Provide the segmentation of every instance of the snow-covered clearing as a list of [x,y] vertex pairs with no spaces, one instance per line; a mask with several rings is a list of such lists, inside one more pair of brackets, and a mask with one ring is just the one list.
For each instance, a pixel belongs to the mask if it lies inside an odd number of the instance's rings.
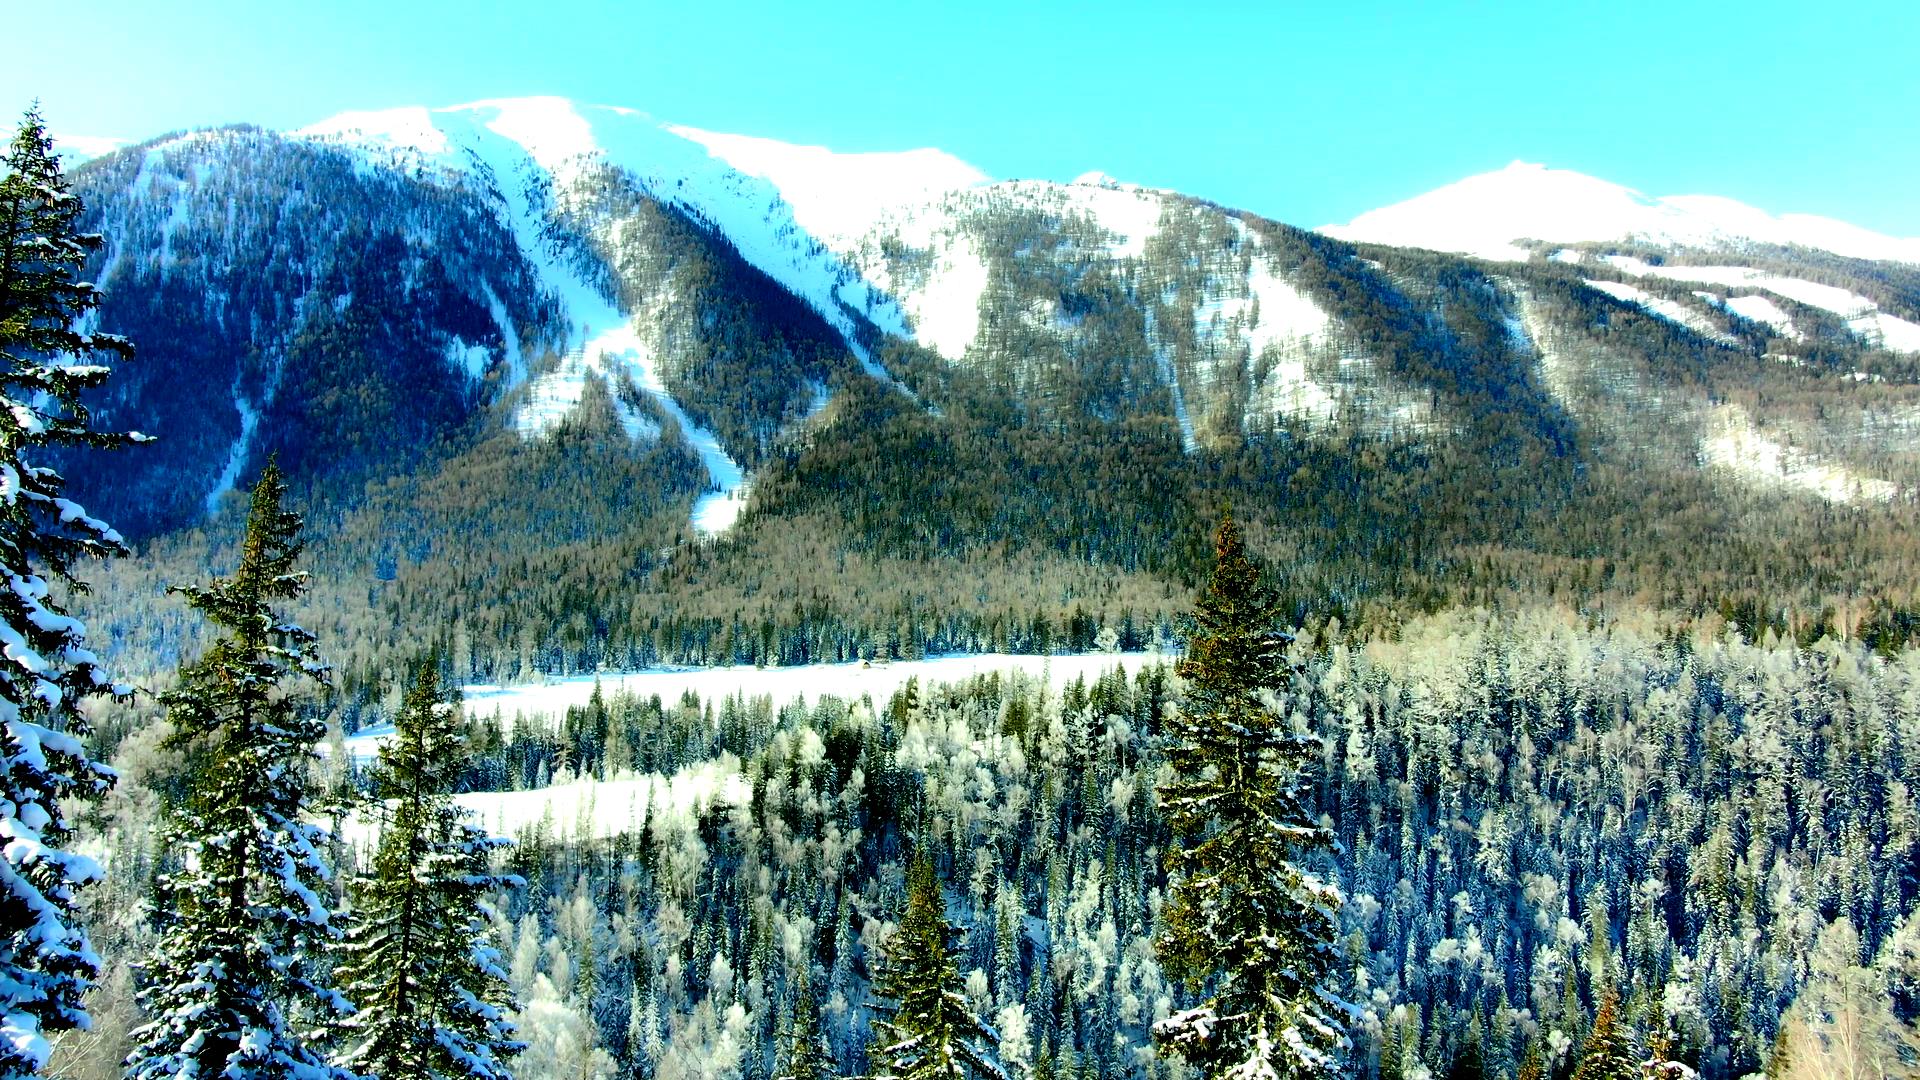
[[1794,325],[1790,316],[1768,297],[1756,294],[1729,297],[1719,302],[1724,308],[1746,319],[1773,327],[1790,340],[1805,341],[1805,334]]
[[1725,468],[1745,480],[1771,486],[1782,486],[1808,492],[1832,502],[1889,501],[1899,492],[1897,486],[1887,480],[1861,475],[1842,465],[1825,462],[1812,453],[1783,444],[1758,430],[1745,410],[1733,404],[1714,409],[1699,448],[1702,465]]
[[[543,788],[518,791],[466,793],[454,796],[455,804],[471,813],[473,822],[494,836],[511,839],[537,826],[549,826],[556,840],[602,839],[643,830],[650,820],[685,826],[715,806],[741,807],[750,803],[752,792],[736,758],[725,753],[714,760],[697,763],[671,774],[628,775],[608,780],[577,779]],[[375,839],[371,823],[357,815],[343,823],[343,839],[364,849]]]
[[1139,258],[1144,256],[1148,242],[1158,230],[1166,201],[1157,194],[1140,188],[1076,183],[1059,188],[1071,211],[1092,219],[1115,237],[1106,250],[1116,258]]
[[259,417],[258,412],[246,398],[237,375],[232,390],[232,399],[239,417],[240,429],[220,475],[206,497],[204,505],[207,514],[210,518],[218,511],[220,503],[228,493],[234,491],[247,458]]
[[665,130],[697,143],[742,174],[769,181],[791,207],[795,221],[810,234],[839,251],[869,233],[888,210],[931,202],[946,192],[988,183],[991,179],[975,167],[945,152],[929,148],[902,152],[838,153],[825,147],[796,145],[765,138],[717,133],[676,125]]
[[[555,679],[544,683],[509,686],[478,684],[463,688],[466,711],[475,715],[559,717],[570,706],[585,706],[598,684],[604,694],[629,693],[642,697],[658,695],[663,702],[674,702],[690,691],[704,702],[736,697],[769,697],[779,706],[798,700],[811,703],[827,695],[855,701],[863,697],[880,707],[911,679],[925,687],[997,672],[1018,672],[1047,679],[1057,687],[1076,678],[1093,679],[1119,665],[1131,675],[1150,665],[1172,662],[1174,658],[1154,651],[1063,655],[975,654],[871,664],[859,662],[766,668],[743,666],[703,668],[662,668]],[[392,731],[388,724],[363,730],[346,741],[355,758],[370,759]]]
[[950,360],[962,360],[979,333],[981,304],[989,285],[989,267],[971,236],[962,233],[941,237],[939,246],[933,248],[933,264],[921,288],[901,288],[897,299],[911,320],[912,338]]

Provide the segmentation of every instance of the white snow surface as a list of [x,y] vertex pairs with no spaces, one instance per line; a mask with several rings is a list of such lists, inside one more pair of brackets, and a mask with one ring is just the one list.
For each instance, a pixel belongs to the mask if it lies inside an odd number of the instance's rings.
[[[579,841],[640,832],[652,820],[686,825],[714,806],[745,807],[751,802],[752,790],[735,757],[723,753],[719,758],[691,765],[671,774],[624,775],[610,780],[577,779],[542,788],[518,791],[465,793],[453,796],[454,804],[469,813],[471,822],[496,837],[512,840],[535,826],[550,825],[556,838]],[[342,839],[365,850],[377,837],[373,824],[357,813],[343,825]]]
[[1705,315],[1669,298],[1657,296],[1630,284],[1604,280],[1585,280],[1586,285],[1626,302],[1635,304],[1654,314],[1692,330],[1706,338],[1726,344],[1735,344],[1735,338],[1720,329]]
[[1790,316],[1768,297],[1756,294],[1729,297],[1719,302],[1721,306],[1746,319],[1772,326],[1790,340],[1805,341],[1805,334],[1794,325]]
[[[797,699],[810,703],[830,694],[850,701],[866,697],[878,708],[912,678],[923,687],[966,680],[976,675],[1018,671],[1037,677],[1045,676],[1056,688],[1076,678],[1093,679],[1119,665],[1132,675],[1149,666],[1178,659],[1155,651],[1060,655],[978,654],[946,656],[914,661],[827,664],[764,668],[741,666],[693,668],[667,667],[561,678],[538,684],[514,685],[472,684],[463,688],[464,707],[472,715],[560,717],[569,706],[587,705],[597,684],[605,695],[623,691],[644,697],[654,695],[671,704],[691,690],[705,703],[735,696],[768,696],[780,707]],[[371,759],[392,730],[388,724],[362,730],[347,740],[349,751],[358,759]]]
[[1826,462],[1814,454],[1784,444],[1758,430],[1745,410],[1734,404],[1714,409],[1700,444],[1700,460],[1705,466],[1722,468],[1751,483],[1797,489],[1839,504],[1860,501],[1886,502],[1898,494],[1898,486],[1886,480],[1862,475],[1842,465]]
[[932,267],[922,288],[899,290],[899,303],[909,316],[913,339],[950,360],[961,360],[979,333],[981,304],[989,285],[990,269],[972,237],[963,233],[945,238],[945,244],[936,248]]
[[1459,252],[1489,259],[1524,261],[1530,253],[1515,241],[1530,240],[1567,243],[1641,241],[1688,246],[1723,246],[1743,241],[1811,247],[1850,257],[1920,263],[1920,238],[1895,238],[1828,218],[1798,214],[1774,215],[1728,198],[1697,195],[1650,197],[1633,189],[1572,171],[1517,161],[1500,170],[1472,176],[1402,202],[1364,213],[1344,225],[1324,225],[1320,231],[1341,239]]
[[[1635,257],[1616,255],[1605,257],[1607,263],[1625,274],[1716,285],[1732,288],[1757,288],[1846,318],[1849,328],[1869,342],[1895,352],[1920,353],[1920,324],[1882,312],[1873,300],[1845,289],[1741,266],[1653,265]],[[1792,322],[1774,305],[1768,304],[1788,325]],[[1751,304],[1752,298],[1734,298]]]
[[1060,188],[1071,211],[1091,218],[1116,238],[1106,249],[1111,256],[1123,258],[1139,258],[1144,256],[1147,243],[1157,231],[1164,208],[1164,199],[1157,194],[1137,187],[1119,187],[1078,182]]
[[765,138],[717,133],[684,126],[668,126],[665,130],[697,143],[740,173],[769,181],[789,205],[798,226],[838,251],[868,233],[888,211],[935,201],[944,193],[988,183],[991,178],[973,166],[943,151],[929,148],[900,152],[838,153],[821,146],[797,145]]
[[239,417],[240,429],[220,475],[206,497],[204,503],[206,513],[210,517],[216,514],[224,497],[235,490],[258,423],[259,413],[242,393],[237,376],[232,392],[232,399]]

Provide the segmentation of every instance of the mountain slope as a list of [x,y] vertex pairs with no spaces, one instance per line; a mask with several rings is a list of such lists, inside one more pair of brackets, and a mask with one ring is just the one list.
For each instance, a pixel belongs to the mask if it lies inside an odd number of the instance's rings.
[[[1731,602],[1749,623],[1844,619],[1861,603],[1917,604],[1905,543],[1920,482],[1920,367],[1900,351],[1920,313],[1920,269],[1711,233],[1720,248],[1674,247],[1676,210],[1652,207],[1667,232],[1626,224],[1632,239],[1543,242],[1512,262],[1334,239],[1184,196],[1089,176],[1072,184],[994,180],[938,151],[852,155],[664,125],[633,111],[526,98],[343,116],[289,136],[234,129],[176,137],[112,154],[79,170],[82,193],[109,245],[99,264],[106,322],[143,346],[105,403],[164,440],[125,468],[73,463],[86,494],[151,540],[151,573],[214,558],[196,526],[223,487],[278,448],[314,520],[327,628],[370,674],[423,634],[461,637],[471,670],[498,677],[667,658],[772,661],[925,649],[1084,646],[1103,627],[1136,644],[1162,629],[1205,557],[1205,523],[1230,499],[1257,543],[1294,546],[1275,577],[1297,611],[1391,620],[1399,610],[1547,595],[1582,605],[1629,598],[1693,617]],[[109,586],[126,641],[155,613],[130,581]],[[1605,221],[1620,192],[1591,181],[1572,219]]]

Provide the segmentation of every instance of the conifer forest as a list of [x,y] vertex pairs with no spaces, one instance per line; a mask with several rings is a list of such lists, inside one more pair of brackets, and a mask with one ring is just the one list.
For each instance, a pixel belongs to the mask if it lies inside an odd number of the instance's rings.
[[[0,1077],[169,1080],[1906,1080],[1920,1076],[1920,449],[1920,270],[1798,243],[1531,238],[1509,259],[1303,231],[1187,196],[1110,181],[973,183],[817,240],[747,175],[654,146],[651,173],[603,147],[561,164],[500,149],[513,111],[576,107],[535,98],[434,111],[435,134],[211,128],[66,162],[36,105],[0,166]],[[974,305],[956,325],[940,291],[969,273]]]

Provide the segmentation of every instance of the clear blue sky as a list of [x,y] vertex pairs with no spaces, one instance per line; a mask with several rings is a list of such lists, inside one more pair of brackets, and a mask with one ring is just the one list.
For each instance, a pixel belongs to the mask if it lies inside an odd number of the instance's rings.
[[11,4],[0,20],[11,40],[0,73],[0,108],[13,116],[36,95],[56,132],[134,137],[229,121],[295,128],[342,110],[543,93],[635,107],[672,122],[857,151],[939,146],[997,176],[1065,179],[1094,168],[1311,227],[1522,158],[1575,169],[1659,194],[1722,193],[1770,210],[1823,213],[1897,235],[1920,235],[1920,2],[1729,3],[1319,4],[933,3],[529,0],[511,4],[344,0],[313,3],[225,0],[96,0],[85,5]]

